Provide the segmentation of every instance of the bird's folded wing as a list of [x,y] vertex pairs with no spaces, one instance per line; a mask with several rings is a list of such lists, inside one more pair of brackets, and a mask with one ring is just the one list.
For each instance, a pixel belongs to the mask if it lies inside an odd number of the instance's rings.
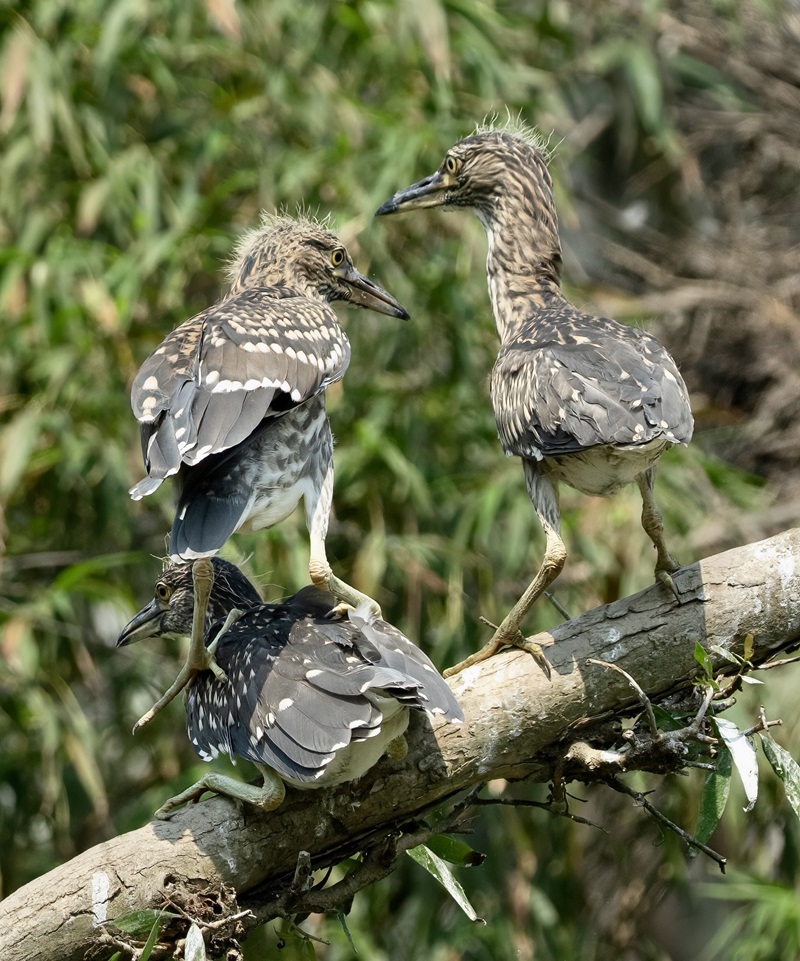
[[491,389],[500,441],[508,453],[535,459],[579,452],[599,445],[638,446],[662,437],[670,443],[686,443],[691,437],[693,424],[686,387],[670,355],[651,337],[633,328],[624,328],[631,333],[621,337],[606,335],[593,344],[571,342],[521,343],[501,350],[492,373]]
[[142,448],[146,467],[150,477],[165,477],[176,472],[182,461],[193,465],[210,454],[225,450],[246,439],[266,416],[281,414],[301,404],[343,376],[349,362],[350,346],[330,306],[280,290],[263,288],[244,291],[195,316],[170,334],[140,369],[132,387],[132,408],[142,427]]

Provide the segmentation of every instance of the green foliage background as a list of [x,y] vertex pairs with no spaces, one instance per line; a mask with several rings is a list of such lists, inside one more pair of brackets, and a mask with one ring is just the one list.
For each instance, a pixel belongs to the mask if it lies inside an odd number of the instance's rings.
[[[735,4],[448,0],[317,2],[313,0],[36,0],[0,6],[0,664],[0,882],[4,894],[103,838],[139,826],[163,799],[194,780],[202,768],[188,749],[179,704],[133,740],[129,727],[175,672],[176,646],[113,650],[117,629],[150,595],[171,517],[170,490],[133,505],[126,490],[141,474],[138,434],[127,400],[134,371],[167,331],[217,297],[233,242],[266,209],[329,211],[360,268],[393,292],[413,315],[408,325],[364,312],[342,312],[354,348],[351,368],[329,405],[337,441],[335,517],[328,550],[336,571],[381,601],[385,613],[444,666],[484,640],[478,616],[501,617],[536,568],[543,544],[516,462],[501,457],[485,384],[497,344],[485,288],[483,231],[467,217],[426,214],[375,222],[371,213],[389,193],[436,168],[446,148],[488,114],[511,110],[549,133],[566,256],[566,287],[576,301],[640,321],[659,311],[660,333],[687,368],[698,416],[698,443],[666,456],[657,489],[677,556],[687,560],[738,540],[743,520],[768,509],[772,490],[714,457],[747,436],[747,410],[735,402],[744,375],[733,366],[705,393],[686,328],[703,309],[646,308],[641,294],[655,279],[668,294],[674,279],[666,254],[658,274],[617,252],[643,248],[656,260],[660,241],[687,251],[699,237],[709,257],[726,223],[714,190],[745,153],[744,137],[694,139],[686,132],[686,105],[700,104],[715,118],[770,115],[747,77],[719,67],[680,32],[709,28],[717,46],[744,58],[748,39],[791,25],[782,3]],[[600,841],[588,830],[516,810],[483,816],[474,841],[490,858],[462,879],[488,927],[472,927],[412,864],[357,900],[348,923],[361,958],[689,958],[709,940],[697,865],[687,866],[672,843],[642,852],[658,835],[634,812],[592,795],[588,804],[613,833]],[[639,527],[636,491],[602,503],[563,492],[570,558],[556,594],[574,612],[648,585],[654,558]],[[756,957],[789,957],[767,924],[796,923],[797,833],[775,787],[748,824],[732,814],[725,829],[734,863],[755,869],[746,897],[767,905],[767,923],[743,927]],[[307,539],[300,515],[269,534],[236,535],[225,554],[246,564],[270,597],[296,590],[306,579]],[[688,824],[697,808],[698,782],[666,786],[660,801]],[[764,175],[779,201],[798,186],[798,162],[787,155]],[[353,953],[336,926],[313,922],[334,941],[318,958],[349,959]],[[274,933],[251,937],[250,957],[273,956]],[[714,263],[697,260],[678,278],[717,277]],[[556,612],[541,604],[531,617],[531,631],[556,622]],[[779,837],[774,856],[755,855],[766,836]],[[683,939],[667,930],[676,913],[687,920]]]

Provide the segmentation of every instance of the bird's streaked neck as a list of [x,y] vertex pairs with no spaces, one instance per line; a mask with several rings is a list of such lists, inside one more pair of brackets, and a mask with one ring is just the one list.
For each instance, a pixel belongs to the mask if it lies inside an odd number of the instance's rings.
[[498,334],[502,340],[518,318],[523,319],[530,314],[531,304],[546,307],[564,299],[560,289],[561,251],[556,216],[552,203],[543,205],[521,191],[519,196],[509,193],[496,199],[490,208],[474,210],[486,231],[488,243],[487,266],[488,287]]

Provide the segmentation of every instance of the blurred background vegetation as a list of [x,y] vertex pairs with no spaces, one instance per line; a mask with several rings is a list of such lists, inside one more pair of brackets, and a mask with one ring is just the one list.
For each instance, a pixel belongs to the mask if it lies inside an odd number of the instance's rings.
[[[696,442],[665,457],[657,486],[675,555],[686,561],[790,527],[800,517],[800,270],[800,14],[793,0],[349,0],[33,0],[0,4],[0,894],[8,892],[103,838],[140,826],[163,799],[195,779],[201,767],[188,748],[179,702],[134,739],[129,728],[175,673],[177,646],[113,650],[119,626],[150,597],[171,516],[170,486],[137,505],[126,494],[143,470],[127,393],[136,369],[167,331],[217,298],[232,245],[264,207],[329,211],[359,267],[393,292],[413,315],[409,325],[355,310],[341,312],[354,348],[351,368],[328,405],[337,439],[335,514],[328,550],[336,571],[379,599],[386,614],[444,666],[486,639],[477,616],[501,617],[537,565],[544,545],[516,463],[501,456],[488,399],[487,379],[496,347],[484,275],[485,239],[477,221],[433,214],[373,222],[372,211],[394,190],[434,170],[447,147],[488,114],[508,108],[550,135],[569,295],[582,306],[652,327],[675,354],[690,386],[697,420]],[[356,900],[348,923],[360,957],[375,960],[799,958],[800,836],[778,783],[767,780],[755,812],[745,816],[735,795],[713,844],[730,857],[735,882],[722,882],[619,797],[589,790],[580,811],[608,828],[609,835],[530,811],[502,809],[476,819],[473,842],[489,859],[460,876],[486,927],[472,925],[413,863]],[[569,561],[555,592],[573,613],[649,585],[653,563],[634,490],[607,502],[563,492]],[[269,534],[237,535],[226,550],[274,597],[297,589],[306,579],[307,539],[300,514]],[[787,748],[798,743],[792,668],[760,690]],[[674,778],[658,786],[657,803],[687,827],[696,816],[700,779]],[[315,950],[323,961],[350,961],[353,951],[336,924],[312,918],[306,925],[333,943]],[[251,936],[248,957],[274,956],[276,935],[270,928]],[[557,613],[542,603],[531,616],[530,630],[554,624]],[[517,796],[545,797],[545,787],[515,786]],[[756,701],[737,707],[747,725]]]

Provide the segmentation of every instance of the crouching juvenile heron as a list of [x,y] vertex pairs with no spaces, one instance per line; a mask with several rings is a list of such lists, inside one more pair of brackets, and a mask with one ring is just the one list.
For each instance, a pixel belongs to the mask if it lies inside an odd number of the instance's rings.
[[548,541],[540,570],[484,648],[445,673],[452,674],[489,656],[509,643],[531,651],[549,674],[549,668],[537,645],[521,636],[520,623],[532,605],[560,573],[567,555],[560,533],[558,483],[562,481],[585,494],[607,496],[636,481],[643,497],[642,525],[657,551],[655,576],[675,593],[671,576],[680,566],[667,551],[661,515],[652,496],[656,461],[667,448],[691,440],[693,421],[687,389],[672,357],[653,336],[639,329],[581,312],[566,300],[560,288],[561,250],[552,186],[543,147],[529,130],[513,123],[503,130],[486,126],[452,146],[436,173],[396,193],[377,210],[378,216],[429,207],[472,210],[484,227],[488,238],[488,287],[501,347],[491,375],[491,394],[500,440],[507,455],[522,457],[527,489]]
[[[148,476],[132,488],[131,496],[137,500],[155,491],[166,477],[177,475],[178,503],[170,537],[170,555],[175,561],[212,556],[247,521],[253,529],[267,528],[287,518],[303,500],[310,537],[309,573],[314,584],[354,607],[369,602],[375,614],[381,613],[376,603],[332,574],[325,548],[333,490],[333,441],[324,398],[326,388],[343,377],[350,359],[350,344],[329,304],[339,300],[398,318],[408,318],[406,311],[389,293],[357,272],[344,246],[329,229],[308,219],[264,215],[261,227],[243,237],[229,270],[230,290],[219,302],[176,327],[143,364],[132,386],[132,408],[141,425],[142,452]],[[197,668],[209,665],[206,649],[194,650]]]
[[[464,717],[449,687],[425,654],[395,628],[365,608],[331,611],[334,598],[310,585],[281,603],[263,603],[254,587],[237,567],[218,558],[203,562],[213,570],[202,634],[205,644],[215,648],[215,658],[227,679],[205,670],[195,675],[189,688],[186,708],[189,738],[198,756],[207,761],[225,753],[235,764],[235,755],[255,762],[264,778],[260,788],[214,773],[165,803],[155,814],[163,819],[182,803],[198,799],[206,791],[215,791],[271,811],[283,801],[286,783],[302,789],[327,787],[359,778],[387,752],[400,759],[405,753],[404,735],[412,708],[459,724]],[[172,634],[184,635],[197,628],[193,564],[172,563],[157,580],[153,600],[120,632],[118,647],[141,639]]]

